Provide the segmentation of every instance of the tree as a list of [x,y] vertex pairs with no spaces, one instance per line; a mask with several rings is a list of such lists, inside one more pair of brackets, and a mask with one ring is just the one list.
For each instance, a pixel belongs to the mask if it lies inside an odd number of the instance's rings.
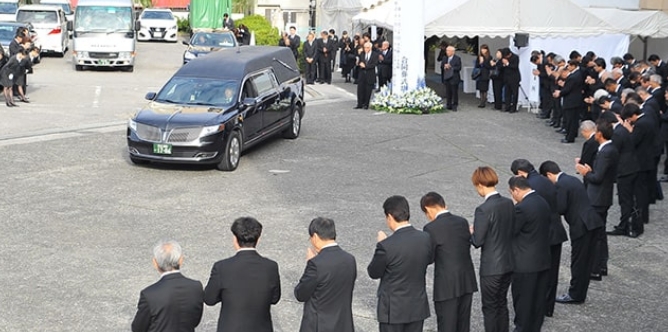
[[254,0],[233,0],[232,8],[234,13],[242,13],[245,15],[252,15],[253,13],[255,2]]

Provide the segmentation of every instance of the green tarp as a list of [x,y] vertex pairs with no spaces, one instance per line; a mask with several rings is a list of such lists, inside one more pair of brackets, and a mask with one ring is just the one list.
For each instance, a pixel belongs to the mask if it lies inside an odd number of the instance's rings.
[[231,13],[231,0],[191,0],[190,7],[190,23],[192,29],[217,29],[222,27],[223,14],[227,13]]

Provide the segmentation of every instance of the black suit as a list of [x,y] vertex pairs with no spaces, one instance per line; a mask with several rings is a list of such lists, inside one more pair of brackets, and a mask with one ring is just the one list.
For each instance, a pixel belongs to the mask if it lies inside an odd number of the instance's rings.
[[511,200],[496,193],[488,197],[485,202],[476,208],[471,242],[477,248],[482,247],[480,267],[480,282],[485,331],[508,331],[509,322],[508,320],[507,295],[513,269],[512,252],[513,227],[515,216],[515,207]]
[[556,182],[557,192],[557,201],[559,213],[564,215],[566,221],[569,225],[569,230],[571,242],[571,278],[570,287],[568,293],[575,301],[585,301],[590,279],[591,267],[591,263],[593,259],[593,252],[592,248],[595,231],[603,227],[603,222],[591,206],[587,192],[582,182],[576,178],[564,173],[560,173]]
[[[598,149],[599,144],[595,139],[594,135],[590,136],[583,144],[579,163],[583,165],[587,164],[588,165],[593,165]],[[583,179],[585,187],[587,187],[587,180]]]
[[514,225],[513,252],[514,263],[512,293],[515,312],[515,321],[516,331],[540,331],[545,313],[545,294],[547,293],[549,277],[549,270],[551,266],[549,235],[551,212],[549,204],[535,191],[529,193],[515,206],[516,216]]
[[378,63],[378,53],[372,51],[368,54],[363,52],[359,56],[359,64],[365,64],[363,69],[360,65],[357,83],[357,107],[363,107],[368,108],[376,80],[376,75],[375,70]]
[[620,223],[615,227],[627,232],[632,229],[637,230],[643,225],[638,225],[641,220],[636,213],[635,190],[637,174],[639,168],[635,152],[635,148],[632,141],[631,136],[627,129],[618,122],[614,126],[612,141],[619,153],[619,163],[617,169],[617,188],[618,200],[621,210]]
[[[305,76],[307,84],[312,84],[315,82],[317,75],[317,55],[316,42],[314,41],[310,43],[309,41],[305,41],[303,45],[303,52],[305,63]],[[313,59],[311,63],[306,61],[307,57]]]
[[654,120],[646,114],[642,114],[637,120],[634,125],[631,134],[631,138],[635,147],[635,151],[639,166],[639,170],[636,181],[636,198],[638,207],[643,223],[647,223],[649,219],[650,190],[654,190],[656,183],[655,173],[657,165],[654,159],[656,146],[655,145],[656,137],[658,134]]
[[[460,72],[462,68],[461,58],[455,54],[450,59],[447,55],[442,58],[441,63],[441,74],[442,82],[445,86],[446,98],[446,103],[448,108],[456,109],[458,105],[458,92],[461,79]],[[451,65],[449,69],[443,68],[447,64]]]
[[316,44],[318,67],[319,71],[318,76],[318,80],[325,83],[331,83],[332,75],[332,60],[336,53],[336,46],[331,38],[328,38],[326,41],[321,38],[316,40]]
[[446,211],[424,227],[424,231],[431,236],[432,256],[435,264],[434,273],[434,290],[433,297],[439,332],[468,332],[470,328],[470,321],[472,294],[478,290],[474,269],[470,253],[470,236],[469,225],[466,219],[454,215]]
[[163,275],[159,281],[148,287],[141,292],[136,315],[132,323],[132,332],[141,332],[176,331],[181,332],[194,331],[201,321],[203,309],[203,299],[204,295],[201,282],[187,278],[180,273],[180,272]]
[[517,111],[517,107],[519,94],[519,89],[521,78],[519,67],[519,57],[512,53],[508,59],[508,64],[504,65],[504,81],[505,93],[506,111],[511,112]]
[[338,246],[325,247],[313,258],[308,261],[304,272],[294,291],[296,299],[301,302],[305,302],[301,324],[299,332],[354,332],[354,327],[352,315],[352,300],[353,290],[357,274],[355,258]]
[[271,305],[278,303],[281,293],[279,272],[277,263],[261,256],[254,250],[240,250],[233,256],[227,259],[216,262],[211,270],[211,276],[205,289],[204,303],[211,306],[221,302],[217,331],[222,332],[251,331],[258,332],[273,332],[273,327],[270,309]]
[[377,244],[373,258],[367,268],[368,275],[373,279],[380,279],[377,295],[378,297],[377,318],[380,324],[380,332],[390,332],[401,331],[405,332],[422,331],[424,319],[430,316],[429,306],[426,291],[425,279],[427,266],[431,263],[431,240],[428,234],[415,229],[411,225],[396,230],[393,234]]
[[556,186],[545,177],[541,176],[537,171],[533,170],[527,174],[527,180],[533,190],[543,198],[548,204],[550,208],[550,226],[549,233],[550,255],[551,262],[548,274],[548,282],[546,296],[545,312],[551,314],[554,310],[556,294],[558,284],[560,263],[562,248],[562,243],[568,240],[568,236],[564,227],[558,210]]
[[654,99],[658,104],[662,112],[666,112],[667,106],[665,98],[665,89],[660,86],[655,88],[650,88],[648,89],[649,91],[652,95]]
[[583,77],[580,69],[577,69],[569,74],[565,81],[560,93],[563,101],[563,114],[565,122],[566,136],[566,140],[570,142],[574,141],[577,135],[579,126],[579,119],[580,115],[583,111],[584,101],[583,91],[584,85]]
[[600,146],[591,171],[584,176],[588,183],[587,190],[588,196],[592,205],[603,221],[604,225],[602,229],[598,230],[595,242],[596,253],[593,263],[592,272],[596,274],[600,274],[602,269],[607,271],[608,251],[608,247],[606,231],[607,217],[609,208],[612,204],[613,198],[613,190],[617,175],[617,167],[619,160],[619,153],[611,141],[608,144]]
[[383,56],[383,60],[378,62],[378,86],[380,87],[385,85],[391,81],[392,76],[392,72],[393,50],[389,49],[385,51],[385,55],[383,55],[383,51],[379,49],[378,53]]

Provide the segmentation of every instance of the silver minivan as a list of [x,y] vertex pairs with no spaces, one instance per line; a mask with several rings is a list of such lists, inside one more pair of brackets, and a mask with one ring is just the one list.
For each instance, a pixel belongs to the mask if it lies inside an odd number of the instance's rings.
[[16,22],[31,23],[37,35],[42,53],[55,53],[59,56],[64,56],[67,50],[69,41],[68,34],[68,26],[65,14],[61,7],[45,5],[26,5],[18,8],[16,15]]

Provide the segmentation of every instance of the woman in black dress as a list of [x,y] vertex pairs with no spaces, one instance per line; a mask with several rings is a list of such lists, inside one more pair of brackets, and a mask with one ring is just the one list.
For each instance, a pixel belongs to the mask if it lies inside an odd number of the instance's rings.
[[0,83],[3,87],[3,93],[6,100],[6,105],[9,107],[14,107],[18,106],[13,102],[13,87],[15,78],[18,76],[21,69],[20,63],[26,56],[25,50],[22,50],[15,55],[11,57],[5,65],[0,70]]
[[476,88],[480,94],[480,103],[477,107],[482,108],[486,107],[487,96],[489,88],[490,75],[490,71],[492,68],[490,61],[492,60],[490,52],[488,45],[484,44],[480,48],[479,55],[475,65],[476,68],[479,68],[480,74],[476,80]]
[[340,63],[342,70],[342,75],[345,79],[346,84],[347,83],[351,82],[351,72],[356,63],[356,59],[355,46],[353,40],[345,35],[340,41],[341,45],[340,47],[341,51],[341,58]]
[[28,99],[25,95],[25,88],[27,85],[27,80],[26,78],[27,74],[32,72],[33,62],[38,56],[40,52],[39,48],[30,46],[28,43],[25,47],[29,52],[21,61],[19,64],[20,67],[17,75],[14,80],[14,84],[18,93],[20,102],[29,103]]

